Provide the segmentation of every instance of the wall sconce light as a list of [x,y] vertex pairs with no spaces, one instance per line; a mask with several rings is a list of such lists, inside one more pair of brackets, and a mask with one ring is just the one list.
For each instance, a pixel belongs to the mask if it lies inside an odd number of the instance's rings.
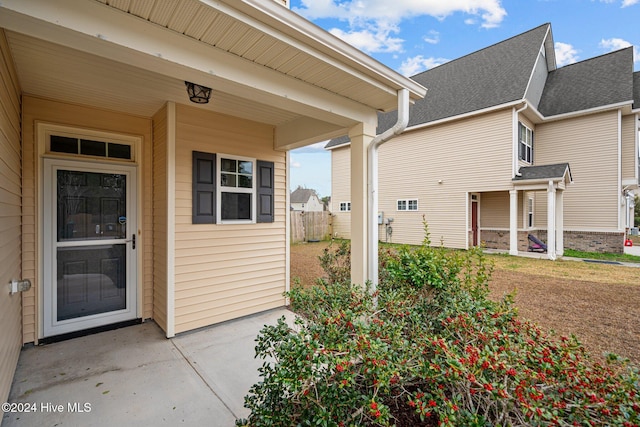
[[210,98],[212,89],[207,87],[203,86],[190,82],[185,81],[186,86],[189,98],[193,102],[199,104],[204,104],[208,103]]
[[15,279],[10,282],[10,294],[15,294],[15,293],[28,291],[31,287],[31,283],[30,280],[26,279],[22,280],[15,280]]

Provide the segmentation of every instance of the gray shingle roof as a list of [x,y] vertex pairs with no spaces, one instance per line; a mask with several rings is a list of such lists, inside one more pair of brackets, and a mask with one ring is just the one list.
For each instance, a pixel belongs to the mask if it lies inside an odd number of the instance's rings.
[[543,179],[560,179],[564,178],[565,174],[568,173],[570,182],[572,179],[569,163],[560,163],[558,164],[520,167],[519,171],[520,175],[513,178],[513,181],[542,180]]
[[630,47],[557,69],[549,73],[538,109],[545,116],[550,116],[630,101],[634,98],[633,79],[633,48]]
[[[411,78],[428,89],[427,96],[411,106],[408,127],[487,108],[523,98],[538,54],[551,25],[547,23],[531,30],[416,75]],[[395,124],[397,119],[397,111],[378,115],[378,134],[383,132]],[[346,143],[350,139],[338,138],[329,142],[325,149]]]
[[524,33],[416,75],[411,78],[429,89],[425,98],[417,102],[411,110],[409,126],[433,121],[487,108],[523,98],[538,55],[550,27],[547,23]]
[[307,203],[312,196],[318,196],[314,189],[307,189],[299,187],[291,193],[290,203]]

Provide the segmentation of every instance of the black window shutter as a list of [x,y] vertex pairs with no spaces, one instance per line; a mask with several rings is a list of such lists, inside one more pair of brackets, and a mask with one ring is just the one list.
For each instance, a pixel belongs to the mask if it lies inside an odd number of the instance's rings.
[[193,177],[192,186],[193,191],[192,202],[192,223],[197,224],[211,224],[215,223],[216,205],[216,155],[211,153],[206,153],[193,151],[192,158]]
[[257,222],[259,223],[274,222],[274,163],[272,162],[257,160]]

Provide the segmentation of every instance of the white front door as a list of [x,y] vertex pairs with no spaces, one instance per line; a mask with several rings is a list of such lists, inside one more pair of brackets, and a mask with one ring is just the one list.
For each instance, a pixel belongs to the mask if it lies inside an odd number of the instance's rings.
[[44,216],[43,220],[44,244],[43,318],[44,336],[53,336],[134,319],[137,317],[136,255],[136,167],[127,165],[91,163],[56,159],[44,159]]

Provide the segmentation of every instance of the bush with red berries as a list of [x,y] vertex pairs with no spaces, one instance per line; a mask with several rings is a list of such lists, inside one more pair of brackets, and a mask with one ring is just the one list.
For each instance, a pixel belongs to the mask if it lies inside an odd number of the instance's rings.
[[430,247],[427,239],[422,247],[415,249],[405,248],[381,253],[381,281],[378,291],[344,282],[322,283],[309,289],[295,289],[288,294],[292,307],[300,316],[293,327],[281,319],[277,325],[265,327],[257,339],[256,354],[265,360],[260,372],[261,381],[253,386],[245,399],[245,406],[251,410],[248,420],[239,420],[236,425],[261,426],[436,426],[640,426],[640,382],[637,369],[618,360],[606,365],[594,363],[575,337],[557,337],[518,317],[509,298],[497,303],[487,298],[491,269],[480,251],[454,252]]

